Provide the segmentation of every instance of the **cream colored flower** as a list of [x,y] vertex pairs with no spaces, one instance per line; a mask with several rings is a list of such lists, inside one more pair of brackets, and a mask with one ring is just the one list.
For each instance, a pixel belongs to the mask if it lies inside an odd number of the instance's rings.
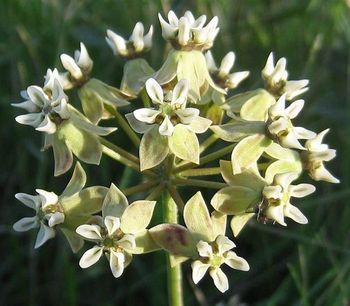
[[231,251],[236,245],[225,236],[220,235],[216,237],[215,242],[209,243],[202,240],[198,242],[197,247],[199,258],[192,263],[192,278],[194,283],[197,284],[204,276],[208,270],[210,275],[219,291],[224,292],[229,289],[228,279],[220,267],[225,264],[232,268],[237,270],[248,271],[249,269],[249,265],[246,260],[241,257],[237,256],[235,252]]
[[27,231],[34,228],[40,228],[37,236],[35,244],[35,248],[38,248],[44,244],[48,240],[54,237],[56,233],[55,226],[64,222],[65,218],[62,206],[58,203],[58,197],[55,193],[46,191],[41,189],[36,189],[37,195],[31,195],[23,193],[18,193],[14,196],[25,205],[31,209],[35,210],[35,216],[22,218],[13,225],[13,229],[16,231],[21,232]]

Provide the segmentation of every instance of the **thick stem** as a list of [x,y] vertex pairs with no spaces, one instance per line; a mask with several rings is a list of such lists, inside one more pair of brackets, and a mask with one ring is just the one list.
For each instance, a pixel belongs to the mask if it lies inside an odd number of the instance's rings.
[[[183,306],[184,304],[183,300],[182,281],[182,277],[181,264],[176,265],[175,267],[171,267],[170,260],[171,255],[167,252],[167,273],[168,293],[169,297],[168,298],[170,306]],[[164,216],[164,222],[169,223],[178,224],[178,213],[177,206],[172,199],[167,191],[164,191],[162,195],[162,200]]]

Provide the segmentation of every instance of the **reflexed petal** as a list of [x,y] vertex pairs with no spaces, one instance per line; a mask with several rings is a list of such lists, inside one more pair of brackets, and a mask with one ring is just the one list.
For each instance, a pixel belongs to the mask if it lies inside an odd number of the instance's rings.
[[[169,23],[169,24],[175,27],[178,27],[178,24],[179,20],[174,12],[175,11],[170,10],[168,13],[168,17],[167,15]],[[185,14],[186,16],[186,13]]]
[[289,118],[291,119],[295,118],[299,114],[302,109],[304,105],[304,100],[298,100],[294,102],[291,105],[285,109],[285,111]]
[[249,76],[250,72],[248,71],[242,71],[240,72],[233,73],[228,75],[229,79],[228,83],[229,83],[228,87],[232,89],[236,88],[241,82]]
[[59,212],[56,212],[52,214],[48,220],[48,223],[49,227],[54,227],[55,225],[63,223],[65,219],[65,215],[63,213]]
[[167,117],[169,116],[165,116],[164,120],[163,121],[159,127],[159,131],[160,135],[166,136],[170,136],[172,135],[174,131],[174,127],[169,118]]
[[312,131],[308,130],[302,127],[294,127],[293,130],[295,134],[296,134],[298,139],[310,139],[315,137],[316,135],[317,134]]
[[313,193],[316,189],[313,185],[309,184],[301,184],[297,185],[289,186],[291,194],[293,197],[301,198],[304,197]]
[[217,70],[217,65],[216,67],[215,61],[211,52],[212,51],[207,51],[205,54],[205,56],[207,67],[210,72],[213,72]]
[[44,118],[44,119],[36,129],[37,131],[44,132],[48,134],[54,134],[56,132],[57,128],[56,129],[56,124],[52,121],[51,120],[47,114]]
[[276,103],[272,105],[269,109],[269,115],[273,117],[284,116],[286,115],[285,108],[285,95],[282,95],[277,101]]
[[142,122],[144,122],[150,124],[154,123],[156,118],[161,112],[153,109],[147,108],[142,108],[134,111],[133,113],[136,119]]
[[38,248],[43,245],[46,241],[54,237],[56,232],[55,231],[55,230],[41,223],[39,231],[37,235],[37,236],[34,248]]
[[[176,25],[172,24],[170,24],[165,21],[160,13],[158,13],[158,17],[161,25],[162,31],[162,35],[164,39],[169,39],[174,37],[177,30],[177,27],[178,21],[176,21]],[[173,13],[171,10],[168,15],[168,17],[171,12]],[[171,19],[169,19],[170,23],[171,23]],[[178,18],[175,15],[176,19]]]
[[80,67],[86,70],[91,70],[93,63],[84,44],[81,41],[80,46],[80,52],[77,53],[77,55],[80,55],[75,58],[75,59],[79,67]]
[[83,237],[89,239],[96,240],[100,240],[102,239],[101,232],[101,228],[99,225],[91,224],[93,225],[84,224],[82,225],[81,225],[76,228],[76,232]]
[[328,149],[328,145],[322,143],[324,136],[328,133],[330,129],[327,129],[319,133],[313,138],[309,140],[305,143],[305,146],[308,150],[313,151],[323,151]]
[[205,257],[210,258],[213,256],[213,251],[211,246],[206,242],[201,240],[202,241],[199,241],[196,247],[197,247],[198,252],[201,257]]
[[35,127],[35,128],[39,126],[43,119],[43,117],[42,113],[28,113],[30,114],[21,115],[16,117],[15,119],[18,123]]
[[23,193],[17,193],[16,195],[15,193],[15,198],[19,200],[21,202],[28,207],[34,209],[37,213],[41,205],[41,200],[40,196],[36,196]]
[[34,228],[39,227],[40,222],[37,216],[33,216],[35,217],[26,217],[19,220],[15,223],[13,225],[13,229],[18,232],[24,232]]
[[137,22],[130,37],[130,41],[132,41],[136,52],[140,52],[143,50],[144,46],[143,33],[144,35],[144,27],[142,23],[141,22]]
[[329,172],[322,164],[317,168],[315,169],[310,171],[310,175],[314,180],[319,181],[321,180],[332,183],[339,183],[340,181]]
[[161,87],[155,79],[151,78],[147,80],[145,84],[146,90],[153,103],[156,103],[163,104],[164,94],[163,96],[163,91]]
[[265,78],[270,76],[273,73],[274,69],[274,59],[272,51],[269,55],[267,60],[265,66],[262,71],[262,74]]
[[149,30],[147,34],[143,37],[144,45],[145,48],[147,49],[151,48],[152,44],[153,30],[153,26],[151,25]]
[[220,268],[214,268],[216,269],[211,269],[209,273],[213,280],[215,285],[219,291],[223,292],[222,293],[228,290],[229,289],[229,285],[227,277]]
[[192,13],[193,12],[187,11],[184,13],[184,17],[187,18],[187,19],[191,26],[192,28],[194,21],[195,23],[195,19]]
[[189,88],[189,81],[186,79],[181,79],[176,85],[174,88],[172,95],[171,105],[175,105],[177,104],[182,105],[186,103],[187,99],[188,92]]
[[200,112],[198,109],[194,108],[186,108],[184,109],[180,109],[175,111],[175,112],[179,117],[181,121],[181,123],[186,124],[186,125],[191,123],[194,119],[198,117]]
[[221,235],[220,235],[215,239],[217,246],[218,250],[218,254],[221,255],[226,252],[230,250],[235,247],[235,244],[225,236]]
[[36,191],[40,196],[42,204],[42,208],[44,208],[49,205],[53,205],[58,203],[58,197],[54,192],[50,192],[40,189],[36,189]]
[[220,77],[224,77],[228,75],[234,64],[235,60],[235,56],[234,52],[230,51],[232,52],[227,53],[222,60],[219,69],[219,75]]
[[[207,18],[206,15],[202,15],[198,18],[193,22],[192,21],[191,27],[192,29],[196,28],[197,29],[201,29],[204,25],[206,21]],[[186,12],[185,15],[186,17]]]
[[120,228],[120,219],[118,217],[110,216],[106,216],[104,219],[104,223],[107,229],[109,237],[110,236],[112,236],[115,232],[117,230]]
[[205,264],[198,260],[196,260],[191,264],[192,268],[192,279],[195,284],[197,284],[204,276],[210,266],[209,264]]
[[127,50],[126,43],[124,39],[124,38],[110,30],[107,30],[107,34],[106,41],[108,44],[112,49],[114,54],[126,55],[127,55],[128,51]]
[[237,256],[235,252],[230,251],[230,252],[227,253],[225,257],[225,263],[232,268],[238,270],[245,271],[249,271],[250,268],[248,263],[244,258]]
[[48,101],[49,100],[47,96],[44,92],[43,89],[38,86],[29,86],[27,89],[27,93],[31,101],[39,107],[40,109],[44,107]]
[[298,208],[290,204],[284,208],[284,213],[285,217],[289,217],[290,218],[296,222],[300,224],[307,224],[308,222],[308,220]]
[[284,211],[283,205],[278,205],[280,206],[272,206],[268,207],[265,213],[268,218],[275,221],[281,225],[286,226],[288,225],[284,222]]
[[120,277],[122,274],[124,269],[125,257],[123,253],[119,252],[115,252],[112,250],[110,250],[109,260],[110,264],[110,266],[113,276],[116,278]]
[[94,247],[86,251],[81,258],[79,262],[80,267],[84,269],[89,267],[96,263],[101,257],[103,253],[103,248],[98,246],[94,246]]
[[83,74],[81,70],[75,61],[72,57],[66,54],[62,54],[60,57],[63,67],[71,74],[74,79],[78,80],[82,78],[83,76]]
[[119,240],[118,240],[117,244],[122,248],[128,251],[133,251],[136,247],[136,245],[135,236],[131,234],[126,234]]
[[191,31],[190,24],[187,18],[183,17],[182,16],[179,20],[179,24],[178,27],[179,27],[177,36],[179,44],[183,46],[187,45],[190,39],[190,33]]
[[280,58],[277,62],[273,72],[270,77],[273,84],[275,84],[283,80],[286,80],[288,76],[286,70],[286,63],[287,63],[285,58]]
[[305,86],[307,86],[309,82],[308,80],[300,80],[296,81],[288,81],[285,86],[284,89],[284,90],[286,94],[286,99],[288,100],[292,100],[296,97],[302,94],[308,90],[309,88]]

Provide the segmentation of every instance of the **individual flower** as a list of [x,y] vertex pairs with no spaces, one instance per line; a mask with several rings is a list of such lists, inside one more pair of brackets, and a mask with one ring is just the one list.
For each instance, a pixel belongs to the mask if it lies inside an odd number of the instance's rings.
[[196,246],[200,257],[192,263],[192,279],[196,285],[204,276],[208,270],[210,275],[219,291],[224,292],[229,289],[229,285],[227,277],[220,267],[225,264],[234,269],[244,271],[249,271],[249,265],[245,259],[239,256],[231,250],[235,247],[235,244],[225,236],[220,235],[216,237],[215,241],[210,243],[200,240]]
[[307,86],[309,82],[308,80],[288,81],[288,73],[286,69],[286,64],[287,62],[285,58],[280,58],[275,65],[274,60],[273,53],[271,52],[268,58],[265,66],[262,71],[262,77],[265,82],[266,89],[277,98],[278,98],[284,94],[286,95],[286,100],[292,100],[296,97],[300,95],[308,90]]
[[163,38],[170,41],[175,49],[191,49],[204,50],[212,47],[214,41],[219,31],[218,24],[218,16],[213,17],[209,23],[205,27],[204,25],[207,19],[206,15],[202,15],[197,20],[189,10],[185,12],[184,16],[178,18],[173,11],[169,11],[168,16],[168,21],[167,23],[159,13],[158,15],[162,30],[162,34]]
[[70,181],[61,195],[59,196],[53,192],[49,192],[41,189],[36,189],[37,195],[31,195],[23,193],[18,193],[14,196],[25,205],[35,211],[35,216],[22,218],[13,225],[14,231],[23,232],[35,228],[40,228],[35,243],[35,248],[42,246],[48,240],[55,237],[57,227],[64,233],[74,252],[78,251],[81,247],[83,242],[75,232],[77,226],[77,222],[83,222],[89,219],[89,214],[97,212],[101,210],[102,202],[106,195],[108,188],[97,186],[83,189],[86,182],[86,175],[82,167],[77,162],[74,172]]
[[51,78],[46,80],[46,83],[43,88],[33,85],[28,87],[26,91],[21,93],[21,95],[25,100],[24,102],[11,105],[13,106],[21,108],[29,112],[28,114],[17,116],[15,119],[18,123],[26,125],[33,126],[36,130],[50,134],[54,134],[57,130],[57,126],[64,120],[68,119],[70,115],[67,104],[68,98],[65,94],[61,85],[57,77],[58,73],[56,69],[51,75]]
[[107,34],[106,41],[113,51],[114,54],[118,54],[123,57],[128,58],[132,58],[136,57],[145,52],[149,50],[152,46],[153,26],[151,26],[147,34],[144,34],[144,27],[142,23],[138,22],[135,26],[131,36],[127,42],[124,38],[110,30],[107,30]]
[[61,54],[60,57],[63,67],[68,71],[67,80],[71,84],[64,89],[68,89],[74,87],[78,87],[82,85],[88,81],[93,65],[93,61],[92,61],[84,44],[81,41],[80,46],[80,50],[75,50],[74,54],[74,58],[66,54]]
[[264,200],[261,205],[259,213],[271,220],[275,221],[281,225],[285,226],[287,225],[284,220],[285,216],[301,224],[307,224],[308,220],[298,208],[290,203],[290,198],[295,197],[299,198],[307,196],[315,191],[315,187],[310,184],[306,184],[290,185],[299,175],[298,173],[288,172],[286,173],[276,174],[272,184],[264,187],[263,192]]
[[304,105],[304,100],[299,100],[292,102],[286,109],[285,104],[286,96],[284,93],[275,104],[270,107],[268,111],[269,117],[268,130],[272,137],[273,138],[277,138],[277,142],[279,142],[283,147],[290,148],[294,148],[304,150],[305,148],[300,144],[299,139],[310,139],[315,137],[315,133],[302,127],[294,127],[291,121],[293,119],[299,114],[302,109]]
[[235,269],[245,271],[249,271],[249,266],[245,259],[236,255],[231,249],[235,247],[234,243],[225,237],[226,225],[226,215],[214,211],[210,216],[204,199],[199,191],[186,203],[184,210],[184,220],[187,228],[176,224],[160,224],[150,229],[150,233],[155,242],[164,249],[173,255],[173,265],[188,259],[193,259],[192,268],[192,280],[197,284],[204,276],[208,270],[213,280],[216,287],[222,292],[227,291],[229,286],[227,278],[220,267],[225,264]]
[[103,204],[102,213],[102,217],[96,217],[92,220],[95,223],[80,225],[76,230],[77,233],[87,240],[95,242],[95,246],[85,252],[81,258],[79,264],[81,268],[87,268],[94,264],[105,254],[109,260],[110,268],[114,277],[117,278],[121,276],[124,270],[131,261],[133,254],[140,254],[152,251],[157,248],[151,239],[146,228],[151,219],[156,201],[137,201],[129,205],[125,196],[117,187],[112,184]]
[[[188,81],[184,79],[179,81],[176,85],[173,90],[164,94],[163,90],[159,84],[153,79],[148,79],[145,86],[148,94],[156,108],[143,108],[136,110],[132,113],[125,115],[131,126],[136,132],[145,134],[141,142],[140,153],[141,169],[143,170],[157,165],[162,162],[168,154],[169,150],[180,158],[198,163],[199,155],[199,145],[196,133],[204,133],[210,125],[211,121],[198,115],[201,112],[196,108],[187,107]],[[153,150],[157,150],[157,154],[153,154]]]
[[329,128],[317,134],[314,138],[307,140],[305,144],[306,151],[302,152],[302,156],[304,164],[304,167],[312,178],[317,181],[321,180],[333,183],[339,183],[339,180],[332,175],[324,166],[323,162],[332,160],[336,155],[336,150],[330,149],[328,145],[322,143],[324,136],[329,132]]

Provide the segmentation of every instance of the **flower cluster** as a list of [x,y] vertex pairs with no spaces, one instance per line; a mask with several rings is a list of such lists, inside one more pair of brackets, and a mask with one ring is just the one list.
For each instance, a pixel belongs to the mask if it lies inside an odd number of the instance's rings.
[[[103,154],[140,174],[135,185],[120,189],[112,183],[109,188],[98,186],[85,188],[86,174],[78,161],[71,178],[62,195],[36,188],[37,195],[16,194],[16,198],[35,211],[35,216],[19,220],[13,227],[18,232],[40,227],[35,244],[36,249],[55,236],[57,228],[64,234],[74,252],[80,251],[85,241],[94,245],[82,255],[79,263],[82,268],[87,268],[97,263],[105,254],[114,277],[119,278],[134,256],[162,250],[168,253],[171,272],[181,273],[175,266],[191,260],[192,280],[196,284],[208,274],[219,291],[224,292],[230,288],[223,267],[228,266],[235,270],[249,271],[249,263],[233,251],[236,246],[225,231],[229,218],[233,236],[237,236],[252,217],[263,223],[277,223],[285,227],[287,217],[300,224],[308,224],[308,220],[293,198],[302,198],[314,192],[316,188],[312,184],[295,183],[305,171],[315,181],[340,182],[325,167],[324,163],[334,159],[337,152],[322,143],[328,129],[318,134],[304,127],[295,126],[294,119],[300,114],[305,102],[295,99],[307,90],[308,80],[289,81],[285,58],[278,59],[276,66],[271,52],[261,74],[266,87],[229,96],[230,92],[249,76],[249,71],[231,72],[236,58],[233,52],[227,53],[217,67],[210,50],[219,31],[217,17],[213,17],[206,25],[206,15],[195,18],[189,10],[180,19],[170,10],[167,23],[159,13],[162,35],[172,46],[162,66],[157,71],[141,56],[152,47],[153,25],[145,35],[144,26],[138,21],[128,41],[108,29],[106,40],[113,52],[126,59],[123,77],[119,87],[109,85],[93,77],[93,62],[84,44],[71,56],[63,53],[60,57],[65,72],[48,69],[43,87],[30,86],[20,94],[25,101],[12,105],[28,112],[15,118],[18,123],[32,126],[45,136],[44,150],[52,146],[55,163],[54,176],[65,174],[72,167],[75,157],[81,162],[99,165]],[[103,138],[117,129],[98,126],[100,121],[112,118],[129,139],[111,142]],[[216,190],[208,206],[199,188]],[[152,218],[154,211],[165,211],[163,221],[157,224]],[[70,103],[72,96],[79,97],[80,105],[73,107]],[[224,181],[201,178],[221,175]],[[195,190],[189,200],[184,200],[190,190]],[[185,224],[179,224],[178,213],[182,215]],[[127,196],[138,199],[129,204]],[[204,153],[211,145],[214,150],[208,154]],[[238,248],[238,254],[251,255]],[[136,147],[131,150],[128,141]],[[205,167],[209,163],[218,167]],[[232,159],[225,160],[229,153]]]

